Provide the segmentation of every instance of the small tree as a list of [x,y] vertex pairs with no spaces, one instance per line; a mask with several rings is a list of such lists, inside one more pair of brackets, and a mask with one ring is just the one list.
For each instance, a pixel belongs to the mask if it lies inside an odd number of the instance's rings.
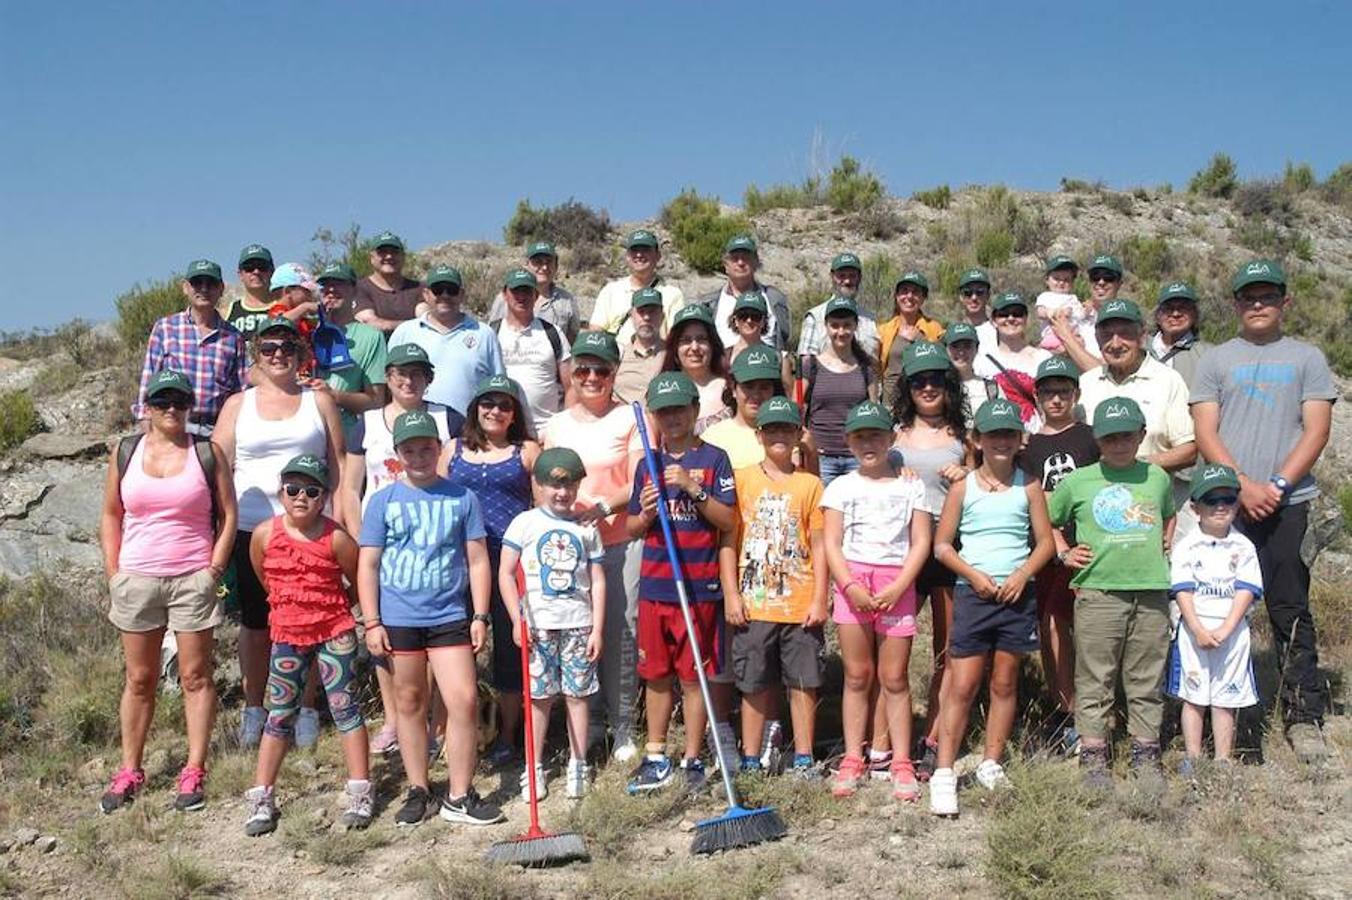
[[881,181],[875,174],[862,168],[858,160],[844,155],[829,175],[825,195],[828,204],[837,212],[858,212],[874,205],[884,196],[884,187]]
[[120,340],[127,351],[134,354],[142,351],[156,320],[184,309],[188,304],[182,292],[181,283],[177,278],[171,277],[164,280],[152,282],[146,287],[137,284],[117,298],[115,302],[118,313],[116,328]]
[[686,263],[699,272],[707,274],[720,270],[724,244],[735,234],[751,232],[751,223],[743,215],[729,215],[722,213],[717,198],[700,196],[693,188],[687,188],[663,208],[660,218],[661,223],[670,231],[674,245]]
[[1212,198],[1228,198],[1233,194],[1238,184],[1237,169],[1235,163],[1227,154],[1218,152],[1212,158],[1209,164],[1193,176],[1189,183],[1188,192]]
[[369,258],[372,248],[370,239],[362,239],[360,235],[361,229],[358,224],[353,223],[340,233],[335,233],[332,229],[322,226],[316,229],[310,241],[319,245],[310,255],[311,271],[316,273],[328,265],[336,262],[345,263],[352,267],[358,277],[364,277],[374,271]]

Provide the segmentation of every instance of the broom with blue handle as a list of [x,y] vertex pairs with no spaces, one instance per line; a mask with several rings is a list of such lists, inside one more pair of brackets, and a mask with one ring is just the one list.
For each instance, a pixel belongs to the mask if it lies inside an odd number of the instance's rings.
[[[787,834],[787,827],[773,807],[747,808],[740,804],[727,766],[719,766],[728,805],[728,809],[722,815],[696,823],[691,853],[708,853],[752,845],[781,838]],[[722,759],[725,755],[714,706],[704,666],[704,655],[697,639],[676,542],[672,531],[656,456],[650,442],[644,413],[640,404],[636,401],[632,406],[644,451],[644,457],[649,478],[658,491],[657,511],[685,625],[694,658],[697,677],[709,721],[716,754]]]

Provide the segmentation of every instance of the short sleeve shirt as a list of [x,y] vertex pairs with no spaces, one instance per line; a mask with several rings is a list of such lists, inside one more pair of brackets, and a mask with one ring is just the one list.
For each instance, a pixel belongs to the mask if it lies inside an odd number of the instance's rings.
[[528,620],[534,628],[552,630],[588,627],[592,624],[590,564],[601,562],[604,552],[599,533],[595,527],[560,518],[546,509],[536,508],[517,515],[508,526],[503,538],[503,545],[518,551],[524,574]]
[[464,313],[459,322],[450,331],[442,331],[426,316],[405,322],[396,328],[389,338],[389,348],[408,343],[420,345],[427,354],[435,370],[433,379],[426,392],[426,399],[441,403],[464,415],[473,397],[475,388],[480,380],[495,374],[505,374],[499,342],[492,330],[469,315]]
[[1173,547],[1171,573],[1171,593],[1192,592],[1195,613],[1200,617],[1222,620],[1230,614],[1236,590],[1249,590],[1258,598],[1263,595],[1263,580],[1256,550],[1251,541],[1232,527],[1225,537],[1217,538],[1197,530],[1186,535]]
[[503,363],[507,375],[521,385],[534,426],[538,430],[562,407],[563,387],[559,379],[559,365],[570,358],[570,352],[563,336],[559,333],[560,353],[556,356],[553,344],[542,320],[536,316],[523,330],[506,318],[497,324],[497,337],[501,348]]
[[1060,527],[1074,523],[1078,543],[1089,545],[1094,558],[1072,578],[1072,586],[1108,591],[1117,590],[1166,590],[1169,586],[1169,572],[1163,546],[1164,522],[1175,515],[1173,492],[1168,473],[1156,466],[1139,461],[1124,469],[1107,468],[1100,462],[1074,471],[1062,480],[1051,496],[1048,508],[1053,526]]
[[842,552],[846,559],[854,562],[893,566],[903,565],[910,548],[910,525],[913,512],[931,513],[924,482],[919,477],[909,478],[897,477],[883,480],[866,478],[855,471],[838,477],[826,486],[821,501],[823,508],[841,512],[843,517],[843,535]]
[[813,598],[813,565],[825,565],[825,560],[813,560],[810,548],[811,532],[823,529],[821,502],[823,487],[820,479],[806,472],[795,471],[786,478],[776,481],[767,476],[758,463],[735,471],[739,516],[737,544],[739,589],[748,619],[758,621],[801,623],[809,611]]
[[[358,321],[344,326],[345,341],[354,364],[349,367],[326,373],[326,381],[330,387],[340,391],[356,393],[362,391],[369,385],[384,385],[387,353],[384,335],[374,328]],[[359,418],[357,414],[339,407],[345,434],[351,433]]]
[[[632,341],[634,332],[630,314],[633,295],[636,290],[627,276],[607,283],[598,293],[590,320],[591,327],[615,334],[618,342],[622,346]],[[664,331],[669,328],[676,313],[687,304],[680,288],[659,277],[651,286],[656,288],[662,296]]]
[[415,318],[417,306],[422,299],[422,285],[414,280],[402,277],[400,287],[392,292],[376,286],[368,276],[358,281],[354,303],[354,311],[359,312],[366,310],[373,311],[378,317],[395,321],[407,321]]
[[1087,421],[1092,421],[1094,412],[1100,403],[1113,397],[1128,397],[1139,405],[1146,419],[1146,433],[1138,451],[1138,459],[1145,460],[1150,456],[1195,441],[1193,423],[1188,406],[1188,387],[1182,376],[1146,354],[1136,372],[1119,383],[1111,378],[1106,366],[1100,366],[1083,373],[1080,379],[1081,401]]
[[703,440],[724,450],[729,456],[731,464],[735,470],[758,465],[765,457],[764,449],[756,430],[747,425],[734,415],[711,426],[701,434]]

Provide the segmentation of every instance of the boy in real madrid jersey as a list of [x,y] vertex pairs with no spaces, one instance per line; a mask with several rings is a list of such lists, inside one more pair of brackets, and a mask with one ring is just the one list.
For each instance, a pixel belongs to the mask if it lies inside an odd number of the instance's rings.
[[1215,759],[1228,762],[1233,745],[1237,709],[1257,705],[1258,699],[1250,658],[1250,636],[1246,615],[1251,605],[1262,596],[1262,577],[1255,546],[1232,526],[1236,515],[1240,484],[1236,472],[1226,465],[1212,464],[1201,468],[1191,488],[1192,505],[1199,518],[1199,529],[1180,540],[1172,553],[1171,592],[1177,603],[1179,620],[1168,667],[1167,693],[1183,701],[1181,720],[1186,755],[1179,773],[1190,777],[1201,754],[1204,717],[1210,707]]

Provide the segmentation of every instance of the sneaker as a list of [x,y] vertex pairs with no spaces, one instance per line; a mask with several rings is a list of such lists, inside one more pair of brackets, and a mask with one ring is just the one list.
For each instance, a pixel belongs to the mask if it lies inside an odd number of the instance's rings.
[[933,742],[926,738],[922,738],[917,746],[913,756],[917,779],[923,783],[929,781],[937,766],[937,742]]
[[631,795],[648,792],[662,788],[673,780],[675,769],[670,759],[664,755],[647,755],[631,774],[627,789]]
[[707,774],[703,762],[697,758],[682,759],[680,767],[684,775],[687,790],[693,793],[700,790],[707,782]]
[[275,804],[273,790],[268,787],[256,786],[246,791],[245,798],[249,804],[250,812],[244,827],[246,835],[254,837],[274,832],[279,814]]
[[790,776],[801,780],[810,781],[818,779],[821,773],[819,768],[810,754],[795,754],[791,764],[785,772]]
[[266,710],[262,707],[245,707],[242,713],[238,733],[238,740],[241,747],[247,749],[257,748],[260,742],[267,716]]
[[1321,763],[1328,758],[1328,751],[1319,725],[1313,722],[1291,724],[1287,729],[1287,738],[1299,762],[1308,765]]
[[299,749],[311,749],[318,743],[320,724],[318,711],[311,708],[301,707],[295,724],[294,735],[294,744]]
[[346,787],[347,808],[340,818],[338,823],[346,830],[358,830],[367,828],[373,818],[374,808],[374,788],[369,780],[349,780]]
[[847,755],[841,760],[837,771],[832,779],[831,790],[834,797],[849,797],[855,794],[861,780],[867,776],[867,765],[862,757]]
[[1094,746],[1082,745],[1079,757],[1079,765],[1083,773],[1084,786],[1096,791],[1111,790],[1113,785],[1113,779],[1109,767],[1108,749],[1106,745]]
[[398,751],[398,735],[396,726],[387,723],[373,736],[370,742],[370,751],[375,754],[390,754]]
[[[548,795],[548,790],[544,767],[537,763],[535,770],[536,795],[538,801],[544,801]],[[522,801],[530,802],[529,769],[522,770],[519,780]]]
[[483,762],[493,769],[505,767],[516,760],[517,754],[515,748],[505,742],[495,741],[483,757]]
[[929,781],[929,793],[930,813],[936,816],[955,818],[959,815],[959,811],[957,795],[957,779],[954,771],[950,768],[935,769]]
[[440,817],[448,822],[478,826],[485,826],[504,821],[506,817],[500,808],[482,799],[472,787],[460,798],[448,798],[441,804]]
[[866,755],[869,771],[869,779],[884,781],[889,780],[893,756],[891,751],[876,752],[871,750]]
[[994,791],[1008,786],[1009,780],[1002,765],[994,759],[984,759],[977,768],[975,774],[976,781],[983,787],[990,791]]
[[100,800],[100,811],[105,814],[109,814],[123,807],[131,804],[145,783],[145,775],[142,769],[123,768],[116,773],[109,787]]
[[894,799],[905,802],[918,802],[920,795],[920,788],[916,779],[914,765],[910,759],[899,759],[894,761],[890,769],[890,776],[893,788],[893,795]]
[[1196,779],[1197,773],[1197,763],[1194,758],[1185,756],[1178,764],[1177,773],[1179,777],[1185,780],[1192,781]]
[[415,826],[421,823],[427,816],[428,807],[433,801],[429,791],[425,788],[415,786],[410,788],[406,795],[404,803],[395,815],[395,823],[399,826]]
[[205,807],[204,781],[207,773],[203,768],[186,766],[181,771],[178,778],[174,808],[180,811],[198,811]]
[[587,765],[584,759],[570,759],[566,773],[565,790],[565,796],[569,799],[580,799],[586,794],[591,774],[591,767]]
[[744,772],[761,772],[763,769],[761,757],[749,756],[742,756],[740,763],[740,770]]
[[1159,774],[1160,770],[1161,750],[1158,743],[1132,740],[1130,745],[1129,768],[1133,775],[1154,774]]

